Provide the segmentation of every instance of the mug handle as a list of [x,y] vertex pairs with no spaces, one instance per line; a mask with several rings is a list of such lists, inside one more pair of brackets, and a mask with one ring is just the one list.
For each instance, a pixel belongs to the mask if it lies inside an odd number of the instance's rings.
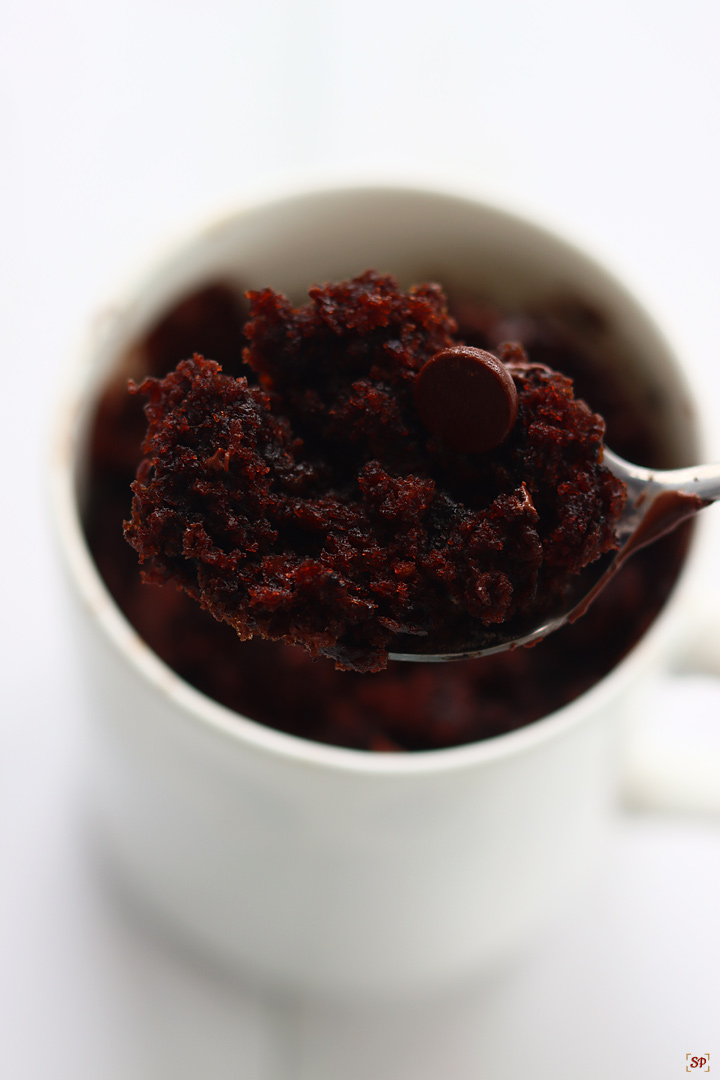
[[[696,596],[678,648],[666,672],[644,689],[646,695],[630,722],[625,743],[621,788],[622,803],[628,810],[678,813],[706,817],[720,817],[720,685],[712,680],[720,678],[720,596],[715,588],[702,598]],[[692,675],[704,678],[687,681]],[[660,706],[653,711],[653,699]]]

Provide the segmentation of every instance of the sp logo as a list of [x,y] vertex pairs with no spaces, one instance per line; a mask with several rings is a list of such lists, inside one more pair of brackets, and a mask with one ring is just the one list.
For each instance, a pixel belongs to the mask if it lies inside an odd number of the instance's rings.
[[710,1056],[709,1052],[702,1055],[691,1055],[690,1053],[686,1054],[686,1059],[687,1063],[686,1068],[686,1072],[690,1073],[692,1071],[696,1070],[704,1072],[710,1072],[710,1063],[709,1065]]

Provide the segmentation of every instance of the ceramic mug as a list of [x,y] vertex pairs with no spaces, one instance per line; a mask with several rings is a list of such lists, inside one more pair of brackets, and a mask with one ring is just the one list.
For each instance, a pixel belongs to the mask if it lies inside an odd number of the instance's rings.
[[648,632],[610,674],[569,705],[524,728],[476,744],[414,754],[376,754],[322,745],[281,733],[239,716],[188,686],[147,647],[115,606],[88,551],[80,520],[88,425],[99,394],[127,349],[181,296],[210,280],[236,281],[246,287],[273,286],[297,298],[311,282],[346,278],[371,266],[393,272],[405,284],[430,278],[519,307],[566,290],[606,313],[620,352],[663,402],[661,419],[669,465],[700,460],[701,451],[690,391],[673,351],[649,315],[613,276],[581,251],[536,225],[472,197],[391,185],[299,192],[240,208],[185,238],[128,288],[88,340],[66,381],[56,434],[52,482],[58,537],[69,569],[82,674],[89,693],[92,809],[105,852],[125,885],[166,924],[226,963],[273,983],[316,992],[391,993],[435,989],[497,963],[530,935],[595,855],[608,826],[615,792],[618,723],[649,675],[664,666],[688,611],[696,552],[692,549],[673,594]]

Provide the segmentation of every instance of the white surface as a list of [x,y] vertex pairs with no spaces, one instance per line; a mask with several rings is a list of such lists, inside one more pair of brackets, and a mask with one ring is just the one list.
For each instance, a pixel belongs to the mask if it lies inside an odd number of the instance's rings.
[[[101,888],[78,825],[79,700],[67,668],[55,566],[41,485],[52,386],[71,341],[107,287],[168,228],[291,167],[322,164],[440,168],[536,208],[623,266],[694,357],[710,408],[720,398],[720,261],[720,140],[719,10],[707,0],[682,4],[515,0],[498,6],[388,2],[299,4],[116,0],[103,4],[6,0],[0,49],[0,305],[3,330],[3,478],[5,506],[22,510],[23,526],[3,535],[2,668],[0,731],[0,1076],[9,1080],[159,1080],[299,1077],[303,1080],[568,1077],[683,1077],[687,1052],[720,1054],[719,932],[720,828],[717,823],[644,817],[621,819],[605,871],[523,964],[487,986],[442,1005],[378,1011],[273,1002],[223,981],[137,925]],[[658,688],[654,704],[664,738],[683,738],[683,719],[696,711],[691,738],[717,746],[718,689],[700,680]]]

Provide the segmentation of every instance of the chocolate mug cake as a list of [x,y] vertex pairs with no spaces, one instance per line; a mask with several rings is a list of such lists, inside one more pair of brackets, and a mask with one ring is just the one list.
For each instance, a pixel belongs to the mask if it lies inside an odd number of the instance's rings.
[[678,358],[654,320],[623,284],[585,252],[537,224],[470,196],[387,185],[286,192],[201,223],[114,296],[67,377],[51,465],[56,527],[69,574],[72,622],[88,705],[88,804],[105,863],[130,896],[166,929],[227,968],[302,992],[373,996],[435,992],[500,964],[529,940],[595,860],[612,825],[620,723],[641,704],[648,677],[665,665],[692,604],[693,553],[684,561],[685,529],[634,555],[585,616],[534,647],[458,663],[391,663],[379,673],[337,671],[331,658],[314,660],[304,648],[256,639],[245,642],[171,583],[143,584],[136,554],[123,537],[146,427],[141,395],[128,394],[128,379],[163,378],[196,353],[221,365],[224,377],[245,377],[247,289],[276,288],[301,305],[310,281],[346,281],[370,266],[395,274],[404,290],[414,282],[442,281],[457,328],[452,340],[491,353],[502,342],[520,342],[530,359],[574,379],[574,393],[607,422],[607,444],[632,461],[667,469],[703,459],[691,393]]

